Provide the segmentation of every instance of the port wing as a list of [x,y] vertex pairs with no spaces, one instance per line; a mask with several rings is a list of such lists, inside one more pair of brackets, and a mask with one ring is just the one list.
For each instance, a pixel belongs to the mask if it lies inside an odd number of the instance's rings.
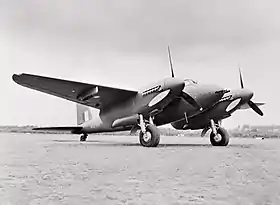
[[136,96],[138,92],[136,91],[122,89],[92,84],[71,81],[60,79],[46,77],[42,76],[27,74],[19,74],[21,75],[14,74],[12,78],[17,84],[39,91],[62,98],[81,104],[95,108],[102,109],[120,102],[132,97]]

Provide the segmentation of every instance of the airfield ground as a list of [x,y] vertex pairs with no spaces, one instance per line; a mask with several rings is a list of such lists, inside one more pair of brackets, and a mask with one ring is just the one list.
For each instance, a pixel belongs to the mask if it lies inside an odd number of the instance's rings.
[[10,134],[0,133],[0,204],[80,204],[189,204],[280,204],[280,139],[250,139],[232,138],[229,147],[211,147],[208,138],[168,137],[162,137],[161,144],[158,148],[144,148],[139,145],[137,137],[133,136],[112,136],[90,135],[88,142],[80,143],[77,136],[67,135]]

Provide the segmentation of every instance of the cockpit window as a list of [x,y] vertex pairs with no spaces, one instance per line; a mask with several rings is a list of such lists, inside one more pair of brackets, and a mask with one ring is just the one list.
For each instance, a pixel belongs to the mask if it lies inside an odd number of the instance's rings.
[[198,84],[198,82],[194,80],[190,79],[185,79],[184,81],[186,85],[193,84]]

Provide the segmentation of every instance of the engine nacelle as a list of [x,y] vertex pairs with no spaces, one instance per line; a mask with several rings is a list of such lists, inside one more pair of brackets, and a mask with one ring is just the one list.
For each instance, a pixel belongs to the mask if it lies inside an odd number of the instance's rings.
[[117,119],[112,123],[112,127],[114,127],[112,128],[122,126],[133,125],[137,124],[139,119],[139,115],[137,114],[132,115],[130,116]]

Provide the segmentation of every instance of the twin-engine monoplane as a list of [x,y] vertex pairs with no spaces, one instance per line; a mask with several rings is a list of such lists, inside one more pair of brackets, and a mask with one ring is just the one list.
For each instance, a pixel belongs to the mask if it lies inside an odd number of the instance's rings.
[[[88,134],[93,133],[123,131],[129,130],[133,133],[140,129],[139,140],[141,145],[145,147],[156,147],[160,141],[160,130],[156,127],[170,123],[174,128],[180,130],[193,130],[202,129],[201,137],[211,130],[210,139],[211,144],[215,146],[227,146],[229,142],[229,134],[221,125],[222,120],[231,116],[234,111],[251,108],[257,113],[262,116],[263,112],[258,108],[265,103],[255,103],[251,100],[253,96],[253,92],[243,87],[244,86],[241,72],[239,68],[241,89],[229,90],[216,85],[201,84],[191,79],[183,79],[175,77],[169,47],[168,50],[171,72],[171,76],[148,86],[144,89],[139,91],[116,88],[93,84],[83,83],[28,74],[13,75],[13,80],[20,85],[77,103],[77,126],[71,127],[54,127],[34,128],[38,130],[54,130],[69,131],[74,134],[81,134],[80,141],[86,141]],[[99,110],[99,116],[94,117],[91,112],[92,107]]]

